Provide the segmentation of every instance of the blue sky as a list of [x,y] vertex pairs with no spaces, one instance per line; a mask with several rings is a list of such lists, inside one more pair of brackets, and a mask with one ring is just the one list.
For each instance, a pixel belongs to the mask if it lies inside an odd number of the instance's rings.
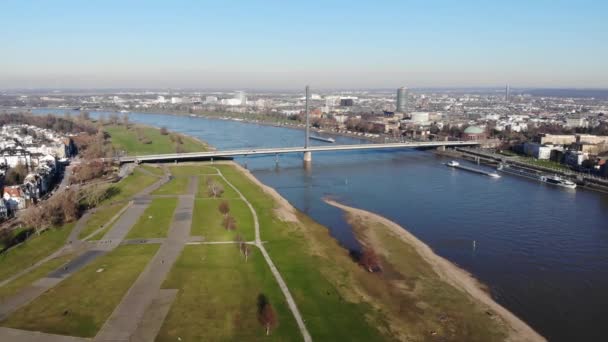
[[279,88],[299,88],[306,83],[318,88],[391,88],[403,85],[414,87],[500,86],[509,83],[516,87],[608,87],[608,1],[523,0],[519,1],[331,1],[150,1],[47,1],[5,0],[0,3],[0,87],[76,87],[99,88],[116,87]]

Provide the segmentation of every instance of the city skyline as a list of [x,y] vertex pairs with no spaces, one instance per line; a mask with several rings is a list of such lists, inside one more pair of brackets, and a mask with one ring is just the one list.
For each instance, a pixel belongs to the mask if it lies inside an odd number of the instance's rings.
[[26,1],[2,4],[0,19],[6,33],[0,41],[6,53],[0,55],[0,88],[197,88],[300,89],[304,83],[317,88],[365,88],[476,87],[543,87],[608,88],[608,72],[604,65],[608,52],[608,47],[599,44],[608,32],[608,25],[601,19],[607,8],[607,4],[590,1],[573,5],[566,2],[514,2],[493,4],[436,2],[431,5],[413,2],[387,2],[367,4],[340,1],[310,2],[308,7],[269,1],[225,4],[178,2],[167,4],[156,2],[105,2],[101,4],[64,1],[49,3]]

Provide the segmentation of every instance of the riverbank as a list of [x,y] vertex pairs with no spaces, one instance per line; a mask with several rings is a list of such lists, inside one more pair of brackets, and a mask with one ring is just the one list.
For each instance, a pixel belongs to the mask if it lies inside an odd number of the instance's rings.
[[[305,125],[301,124],[291,123],[287,120],[283,121],[267,121],[236,116],[227,116],[222,113],[213,114],[197,113],[192,113],[167,110],[161,113],[157,110],[150,110],[138,109],[137,111],[128,113],[153,114],[158,114],[185,117],[197,117],[212,120],[241,122],[248,124],[291,129],[305,131]],[[394,142],[398,142],[389,136],[383,137],[376,137],[366,136],[362,134],[342,132],[328,131],[312,127],[310,127],[311,132],[326,134],[335,137],[339,136],[364,140],[377,143]],[[109,108],[98,108],[90,110],[84,108],[83,111],[105,112],[109,113],[124,114],[119,111]],[[45,110],[43,109],[73,111],[73,109],[53,107],[47,107],[43,108],[26,108],[23,110]]]
[[[413,270],[398,263],[386,268],[382,274],[371,273],[361,267],[353,257],[353,251],[348,251],[329,234],[329,230],[296,209],[274,189],[262,183],[246,169],[231,161],[219,163],[233,165],[238,173],[263,191],[263,195],[257,198],[267,197],[273,200],[267,214],[278,218],[270,225],[284,228],[272,234],[263,234],[263,240],[270,240],[267,246],[269,252],[281,270],[292,270],[295,261],[298,265],[315,265],[316,286],[333,289],[327,294],[337,291],[340,305],[328,301],[327,297],[307,296],[301,291],[309,291],[311,286],[300,282],[301,274],[286,273],[285,278],[290,289],[294,291],[297,304],[305,303],[316,297],[315,306],[322,306],[326,315],[333,313],[352,317],[357,311],[361,315],[356,322],[374,327],[382,340],[413,340],[442,339],[454,341],[544,341],[541,337],[486,295],[488,304],[484,305],[472,300],[472,296],[447,280],[453,278],[453,271],[441,273],[447,279],[435,276],[434,264],[427,267],[416,259],[417,255],[428,257],[416,250],[416,254],[407,255],[409,260],[416,260]],[[277,254],[277,239],[280,235],[282,243],[297,243],[289,254],[297,252],[299,256],[287,263],[282,254]],[[302,313],[307,322],[313,317],[305,304]],[[406,249],[401,244],[398,251],[390,251],[397,254]],[[270,226],[262,226],[262,231],[268,230]],[[318,282],[322,280],[328,285],[323,286]],[[313,328],[311,333],[314,337],[317,330]],[[346,337],[349,331],[340,331]],[[359,309],[351,308],[355,303]],[[481,296],[470,289],[477,297]]]
[[490,310],[500,318],[507,328],[508,332],[508,340],[515,341],[544,341],[545,339],[508,310],[494,301],[479,282],[470,274],[449,261],[434,253],[430,247],[399,225],[379,215],[363,210],[350,207],[326,198],[325,202],[342,210],[346,213],[349,223],[358,222],[353,228],[363,244],[372,248],[388,260],[392,258],[390,251],[379,234],[388,234],[403,244],[412,247],[421,258],[432,267],[433,271],[445,282],[467,294],[485,310]]
[[475,163],[480,163],[492,167],[496,167],[502,163],[509,164],[521,169],[533,172],[538,172],[546,174],[558,174],[563,177],[577,183],[578,187],[606,194],[608,194],[608,185],[607,180],[596,177],[588,178],[584,175],[576,174],[572,171],[565,171],[557,169],[553,169],[538,165],[523,162],[516,160],[505,156],[503,160],[499,160],[504,157],[496,157],[466,150],[461,148],[456,149],[436,150],[433,152],[437,155],[441,156],[466,160]]

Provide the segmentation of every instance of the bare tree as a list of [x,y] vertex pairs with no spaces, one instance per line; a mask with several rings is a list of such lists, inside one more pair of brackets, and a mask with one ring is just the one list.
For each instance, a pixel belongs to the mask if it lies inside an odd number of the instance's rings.
[[251,253],[251,249],[249,245],[247,243],[243,242],[242,244],[241,242],[241,253],[245,256],[245,260],[247,263],[248,259],[248,258]]
[[122,117],[122,122],[124,126],[128,128],[130,124],[129,117],[127,113],[124,113]]
[[114,125],[118,124],[119,120],[119,116],[115,113],[111,113],[109,116],[109,122]]
[[90,116],[89,112],[85,111],[81,111],[79,114],[79,119],[82,121],[88,121],[90,120]]
[[209,179],[207,183],[208,189],[208,195],[211,197],[217,198],[221,197],[224,191],[224,189],[222,185],[212,179]]
[[104,200],[108,197],[109,193],[109,187],[105,184],[96,184],[84,189],[81,195],[86,205],[91,208],[96,207]]
[[230,206],[228,202],[224,200],[219,205],[218,209],[223,216],[226,217],[230,211]]
[[223,220],[223,227],[227,230],[236,230],[237,226],[236,221],[233,216],[227,215],[229,216],[225,216]]
[[26,227],[31,228],[38,234],[43,230],[47,228],[44,215],[44,209],[40,206],[35,207],[31,207],[27,209],[23,212],[19,218],[23,223]]
[[362,252],[359,260],[359,264],[363,267],[369,272],[377,272],[382,270],[379,258],[373,249],[369,248],[365,248]]
[[236,243],[237,242],[239,249],[240,249],[242,243],[244,243],[244,240],[241,234],[239,233],[238,232],[235,238]]
[[77,219],[79,215],[79,204],[77,191],[73,189],[68,190],[63,192],[58,196],[56,201],[62,210],[63,216],[63,222],[69,222],[73,221]]
[[4,181],[5,185],[18,185],[22,184],[24,180],[28,173],[28,168],[23,163],[19,163],[14,167],[9,169],[5,176]]
[[264,327],[266,331],[266,335],[269,335],[271,330],[277,327],[278,323],[275,311],[264,294],[260,294],[258,297],[258,304],[257,302],[258,310],[258,320],[263,327]]
[[86,182],[99,177],[103,176],[105,172],[105,166],[103,162],[96,160],[93,161],[85,162],[75,167],[72,175],[69,181],[73,184]]

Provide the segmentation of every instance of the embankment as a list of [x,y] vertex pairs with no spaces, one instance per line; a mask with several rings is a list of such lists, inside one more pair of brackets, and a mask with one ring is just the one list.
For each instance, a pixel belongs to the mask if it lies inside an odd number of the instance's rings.
[[[383,239],[378,237],[378,233],[388,233],[392,239],[397,238],[401,243],[412,247],[415,251],[432,269],[442,280],[467,294],[483,307],[498,315],[507,328],[508,332],[507,340],[516,341],[542,341],[546,340],[525,323],[508,310],[493,300],[480,283],[467,272],[440,256],[434,253],[430,247],[399,225],[379,215],[363,210],[350,207],[329,199],[324,199],[327,203],[343,210],[346,214],[349,222],[360,222],[353,227],[358,238],[362,239],[362,244],[369,245],[380,253],[386,255],[387,249]],[[384,231],[373,231],[375,230],[386,230]]]

